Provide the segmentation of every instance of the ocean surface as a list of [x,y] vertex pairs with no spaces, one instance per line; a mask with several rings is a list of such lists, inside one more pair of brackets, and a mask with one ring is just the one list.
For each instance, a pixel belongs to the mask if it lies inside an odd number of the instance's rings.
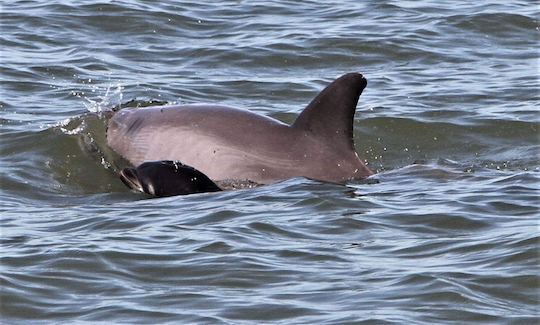
[[[0,323],[5,324],[119,324],[537,324],[540,320],[540,53],[539,5],[537,1],[353,1],[188,1],[115,1],[5,0],[0,5]],[[123,162],[106,146],[104,112],[115,106],[143,106],[155,103],[216,103],[244,108],[290,123],[319,91],[338,76],[348,72],[361,72],[369,81],[356,110],[354,135],[357,152],[377,174],[365,180],[339,185],[298,178],[252,189],[154,199],[128,190],[116,175]]]

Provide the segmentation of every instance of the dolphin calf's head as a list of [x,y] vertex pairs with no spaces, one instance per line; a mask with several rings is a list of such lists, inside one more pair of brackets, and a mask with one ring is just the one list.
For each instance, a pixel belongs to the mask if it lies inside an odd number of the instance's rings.
[[205,175],[192,167],[183,164],[177,161],[153,161],[144,163],[135,168],[124,168],[120,173],[120,178],[125,185],[134,190],[156,196],[166,196],[183,195],[197,193],[222,191],[219,187]]

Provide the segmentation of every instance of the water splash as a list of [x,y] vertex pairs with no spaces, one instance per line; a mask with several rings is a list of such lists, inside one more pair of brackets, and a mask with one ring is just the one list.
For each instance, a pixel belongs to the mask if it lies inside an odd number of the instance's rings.
[[121,104],[123,99],[123,94],[124,86],[121,84],[117,84],[115,85],[111,85],[106,88],[104,95],[100,95],[95,100],[84,96],[80,96],[88,102],[83,103],[89,112],[96,113],[100,114],[104,112],[111,111],[111,107],[117,106]]

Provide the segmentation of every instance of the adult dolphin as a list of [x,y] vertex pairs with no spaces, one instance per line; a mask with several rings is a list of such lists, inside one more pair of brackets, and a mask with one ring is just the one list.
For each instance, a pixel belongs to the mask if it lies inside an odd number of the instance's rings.
[[[359,96],[368,83],[360,73],[348,73],[335,80],[316,96],[291,126],[274,119],[244,110],[223,106],[202,104],[146,107],[119,110],[109,121],[107,135],[108,145],[115,151],[135,166],[151,161],[176,160],[201,172],[213,181],[242,180],[263,184],[300,176],[323,181],[340,183],[369,176],[373,173],[359,158],[354,148],[353,137],[353,120]],[[135,169],[130,169],[120,177],[130,177],[136,183],[142,181],[136,179]]]

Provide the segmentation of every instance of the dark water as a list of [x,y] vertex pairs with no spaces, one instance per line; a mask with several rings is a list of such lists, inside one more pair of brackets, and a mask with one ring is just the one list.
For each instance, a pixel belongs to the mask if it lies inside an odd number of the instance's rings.
[[[283,1],[231,1],[215,4],[181,1],[39,1],[4,1],[0,4],[1,258],[1,322],[6,324],[49,323],[85,323],[368,324],[440,324],[444,323],[529,324],[539,322],[540,286],[539,226],[540,162],[539,8],[537,1]],[[104,121],[92,113],[126,102],[146,104],[153,100],[169,102],[213,102],[243,107],[290,123],[319,90],[341,73],[362,71],[369,83],[361,98],[355,121],[356,150],[379,173],[366,181],[340,186],[299,178],[249,190],[156,199],[129,192],[115,175],[121,161],[105,146]]]

